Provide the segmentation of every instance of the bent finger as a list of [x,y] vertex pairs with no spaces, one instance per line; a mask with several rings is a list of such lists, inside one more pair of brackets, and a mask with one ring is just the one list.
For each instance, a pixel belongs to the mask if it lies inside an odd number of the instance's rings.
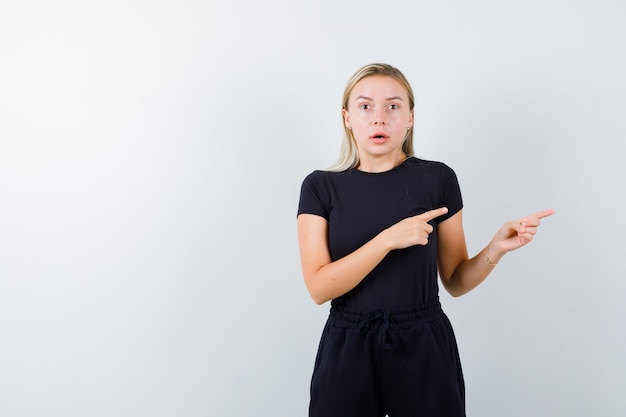
[[534,235],[537,233],[538,228],[536,227],[526,227],[523,232],[524,233],[528,233]]
[[534,236],[533,234],[527,233],[522,233],[524,234],[519,234],[518,237],[521,244],[523,246],[529,243],[533,240]]

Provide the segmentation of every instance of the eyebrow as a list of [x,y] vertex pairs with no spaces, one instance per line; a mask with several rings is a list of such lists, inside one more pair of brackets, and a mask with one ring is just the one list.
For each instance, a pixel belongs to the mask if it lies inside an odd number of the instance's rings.
[[[398,96],[394,96],[386,99],[386,101],[398,100],[403,101],[402,97]],[[357,100],[361,99],[373,101],[373,99],[369,97],[360,95],[362,96],[359,96],[357,97],[353,100]]]

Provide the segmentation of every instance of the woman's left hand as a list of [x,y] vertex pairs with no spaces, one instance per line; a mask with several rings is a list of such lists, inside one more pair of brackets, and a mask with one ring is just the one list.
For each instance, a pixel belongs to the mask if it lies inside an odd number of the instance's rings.
[[517,249],[528,244],[532,241],[543,218],[553,215],[555,210],[544,210],[520,219],[508,222],[501,227],[496,234],[492,242],[503,254]]

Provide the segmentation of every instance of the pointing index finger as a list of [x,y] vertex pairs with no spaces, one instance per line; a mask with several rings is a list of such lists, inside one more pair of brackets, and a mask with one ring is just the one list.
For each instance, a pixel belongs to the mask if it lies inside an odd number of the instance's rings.
[[444,207],[436,209],[425,212],[420,215],[419,215],[423,220],[427,222],[435,218],[445,214],[449,212],[448,211],[447,207]]
[[545,210],[535,213],[535,216],[539,219],[541,219],[550,216],[554,214],[554,210],[550,209],[549,210]]

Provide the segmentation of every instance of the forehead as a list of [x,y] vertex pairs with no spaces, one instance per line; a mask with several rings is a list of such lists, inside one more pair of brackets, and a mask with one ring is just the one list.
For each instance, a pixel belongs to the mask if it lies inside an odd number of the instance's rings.
[[355,85],[350,94],[350,101],[351,101],[359,97],[366,97],[374,99],[380,99],[384,100],[393,97],[400,97],[404,100],[408,100],[408,94],[400,82],[389,76],[375,75],[364,78],[357,83]]

